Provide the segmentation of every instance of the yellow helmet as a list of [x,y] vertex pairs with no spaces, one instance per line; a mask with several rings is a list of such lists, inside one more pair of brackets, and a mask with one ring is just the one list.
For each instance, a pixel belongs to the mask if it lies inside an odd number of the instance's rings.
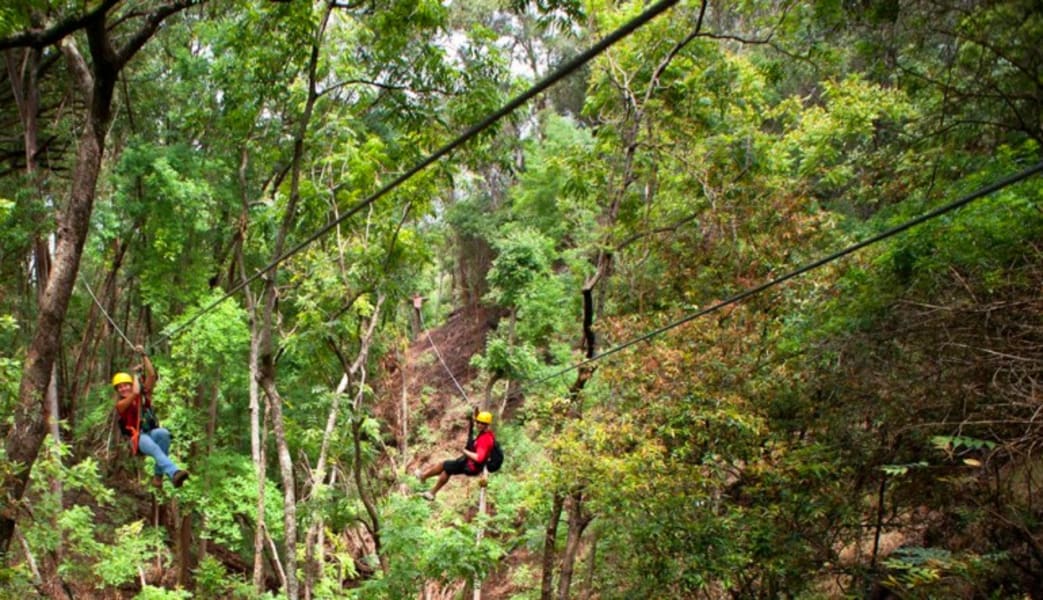
[[132,384],[134,380],[132,376],[127,373],[121,372],[115,374],[112,379],[112,386],[115,387],[121,384],[126,383],[130,383]]
[[492,424],[493,418],[492,414],[486,411],[482,411],[477,414],[474,420],[480,423]]

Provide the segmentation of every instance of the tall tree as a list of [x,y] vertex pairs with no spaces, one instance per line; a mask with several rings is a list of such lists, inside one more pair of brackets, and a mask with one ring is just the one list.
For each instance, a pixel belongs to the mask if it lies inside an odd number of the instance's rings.
[[[67,201],[56,216],[55,248],[53,264],[40,301],[34,333],[26,354],[18,401],[12,424],[4,430],[6,457],[19,466],[3,481],[3,491],[10,501],[17,503],[21,499],[32,467],[46,432],[44,402],[59,348],[62,326],[76,277],[92,211],[108,130],[112,117],[113,92],[121,70],[156,32],[163,20],[200,1],[186,0],[166,3],[144,13],[121,14],[119,0],[109,0],[83,13],[71,15],[23,31],[0,40],[0,50],[22,47],[41,48],[58,44],[66,58],[71,76],[83,95],[84,109],[81,134]],[[0,553],[6,554],[16,525],[17,508],[11,506],[0,518]],[[89,66],[70,37],[81,29],[86,36],[92,62]],[[119,25],[126,37],[114,38],[113,24]],[[122,43],[114,46],[114,39],[121,39]]]

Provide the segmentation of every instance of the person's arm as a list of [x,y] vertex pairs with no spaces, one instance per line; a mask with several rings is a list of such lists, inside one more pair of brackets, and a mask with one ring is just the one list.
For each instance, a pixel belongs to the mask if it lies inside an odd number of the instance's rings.
[[137,391],[125,397],[117,399],[116,406],[117,411],[122,414],[131,406],[134,400],[137,396]]
[[[148,356],[145,352],[143,347],[139,345],[135,348],[142,356],[142,365],[144,369],[144,379],[140,386],[146,393],[151,393],[158,379],[157,374]],[[136,390],[136,392],[140,392],[140,390]],[[136,381],[135,385],[138,385]]]
[[475,441],[475,451],[464,450],[464,455],[481,465],[487,459],[492,447],[492,434],[486,435],[487,432],[482,432]]

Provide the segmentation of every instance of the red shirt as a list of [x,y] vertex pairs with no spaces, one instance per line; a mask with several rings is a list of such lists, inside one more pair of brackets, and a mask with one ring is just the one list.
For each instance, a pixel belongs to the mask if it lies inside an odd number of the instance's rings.
[[120,410],[117,403],[117,413],[119,414],[122,424],[128,428],[137,426],[139,418],[138,415],[140,404],[140,398],[134,396],[141,396],[132,394],[128,397],[131,401],[126,406],[124,410]]
[[480,433],[475,440],[474,445],[474,451],[479,459],[476,461],[468,459],[468,469],[472,472],[477,472],[481,470],[483,463],[487,460],[492,449],[495,441],[492,431],[488,430]]
[[[116,404],[116,410],[119,417],[121,428],[124,433],[131,436],[131,446],[134,454],[138,453],[138,436],[136,435],[140,421],[139,414],[142,402],[142,393],[131,394],[125,398],[118,398]],[[141,384],[142,391],[146,394],[150,394],[155,385],[157,377],[153,374],[147,374]]]

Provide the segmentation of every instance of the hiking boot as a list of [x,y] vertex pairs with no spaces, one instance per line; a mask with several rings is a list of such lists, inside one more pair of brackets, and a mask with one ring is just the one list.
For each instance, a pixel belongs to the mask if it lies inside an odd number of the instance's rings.
[[174,487],[179,488],[183,485],[184,481],[188,479],[189,475],[188,471],[182,470],[178,470],[173,474],[172,480]]
[[157,489],[162,488],[163,482],[163,475],[154,475],[151,480],[151,485]]

